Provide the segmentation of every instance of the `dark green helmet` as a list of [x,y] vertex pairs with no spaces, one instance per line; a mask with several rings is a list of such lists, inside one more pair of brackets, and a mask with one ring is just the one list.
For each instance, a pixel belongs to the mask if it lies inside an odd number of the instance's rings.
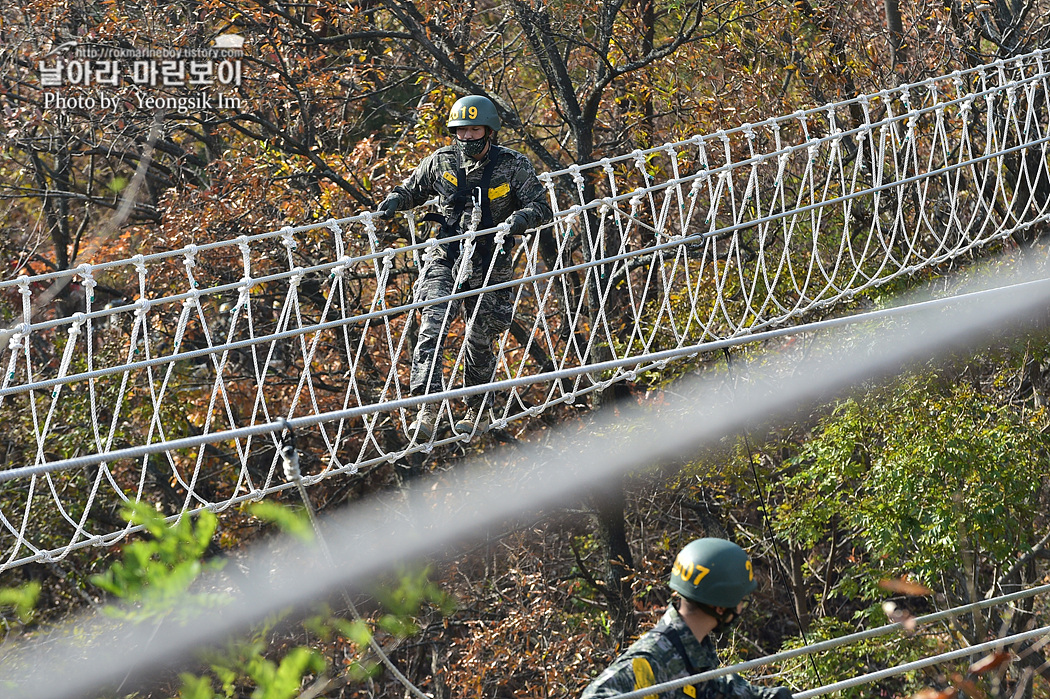
[[735,544],[726,540],[714,538],[701,538],[693,541],[683,548],[674,562],[669,587],[687,599],[713,607],[734,608],[757,587],[750,559],[745,551]]
[[481,125],[489,127],[494,133],[500,129],[501,122],[495,107],[491,100],[484,96],[478,95],[472,95],[461,98],[455,102],[451,109],[447,123],[447,127],[451,130],[461,126],[468,126]]

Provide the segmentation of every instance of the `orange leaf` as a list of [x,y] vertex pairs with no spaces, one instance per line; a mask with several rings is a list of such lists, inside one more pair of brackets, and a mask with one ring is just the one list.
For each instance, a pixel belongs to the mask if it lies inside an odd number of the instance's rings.
[[912,696],[912,699],[955,699],[959,691],[954,687],[950,687],[943,690],[939,690],[928,688],[921,690]]
[[954,674],[952,680],[955,686],[967,696],[973,699],[987,699],[987,694],[973,682],[962,678],[960,675]]
[[973,663],[969,668],[968,673],[979,675],[986,673],[1015,658],[1012,653],[1004,651],[998,651],[987,656]]
[[905,578],[897,579],[884,579],[879,581],[879,587],[886,590],[894,593],[915,596],[924,596],[933,594],[932,591],[923,585],[916,583]]

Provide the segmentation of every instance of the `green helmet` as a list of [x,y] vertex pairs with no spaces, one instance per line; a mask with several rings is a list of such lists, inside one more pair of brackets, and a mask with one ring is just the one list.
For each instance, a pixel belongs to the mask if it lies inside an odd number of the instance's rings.
[[737,545],[726,540],[714,538],[703,538],[692,541],[680,551],[674,563],[670,580],[670,588],[689,600],[713,607],[734,608],[757,587],[750,559],[745,551]]
[[500,129],[501,121],[494,105],[491,100],[484,96],[478,95],[470,95],[457,100],[451,108],[447,123],[447,127],[451,130],[461,126],[468,126],[481,125],[489,127],[494,132]]

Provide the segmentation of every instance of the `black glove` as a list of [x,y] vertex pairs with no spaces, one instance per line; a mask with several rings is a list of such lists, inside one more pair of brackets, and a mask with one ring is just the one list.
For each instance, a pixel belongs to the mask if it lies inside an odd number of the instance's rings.
[[527,228],[527,223],[524,217],[514,214],[507,221],[509,225],[509,234],[512,236],[521,236]]
[[388,196],[378,207],[376,212],[379,217],[384,220],[390,220],[399,209],[399,199],[395,196]]
[[786,687],[779,687],[774,696],[777,699],[792,699],[792,694],[790,690]]

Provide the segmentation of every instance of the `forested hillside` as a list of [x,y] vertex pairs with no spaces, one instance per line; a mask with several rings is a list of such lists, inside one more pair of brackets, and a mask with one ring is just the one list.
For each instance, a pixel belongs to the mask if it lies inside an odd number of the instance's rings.
[[[3,279],[9,280],[341,217],[374,208],[425,155],[447,142],[447,111],[462,94],[488,94],[504,122],[499,142],[527,153],[539,171],[553,171],[946,74],[1044,47],[1050,30],[1050,2],[978,2],[670,2],[442,2],[386,0],[340,3],[28,0],[0,8],[0,91]],[[380,664],[379,646],[410,682],[435,697],[573,697],[669,603],[667,581],[674,553],[697,536],[729,537],[751,552],[760,586],[744,620],[720,642],[725,663],[767,654],[1050,582],[1050,352],[1044,327],[1029,331],[905,371],[775,424],[758,423],[682,458],[650,464],[581,497],[502,523],[463,548],[440,552],[376,581],[374,591],[337,594],[253,627],[237,642],[106,691],[112,697],[315,697],[409,696],[406,685]],[[129,517],[147,531],[123,547],[83,548],[56,562],[34,562],[0,573],[0,639],[8,649],[92,608],[129,602],[128,619],[148,622],[171,614],[166,604],[188,590],[204,605],[238,592],[241,558],[252,544],[279,529],[311,536],[299,495],[290,489],[272,500],[163,524],[179,507],[173,494],[132,510],[98,514],[117,528]],[[801,336],[678,363],[468,443],[433,450],[407,470],[395,463],[323,481],[309,492],[319,515],[399,488],[421,473],[441,481],[470,457],[498,472],[518,468],[515,449],[548,444],[554,433],[616,431],[604,419],[630,409],[659,410],[686,378],[703,375],[726,395],[761,377],[744,369],[810,358],[811,338]],[[769,666],[750,678],[799,691],[1047,624],[1046,595],[923,628]],[[850,696],[905,696],[1050,697],[1050,666],[1039,642],[967,675],[970,659],[848,689]],[[218,47],[238,50],[201,73],[164,73],[108,82],[107,57]],[[882,309],[911,287],[955,288],[955,273],[982,262],[975,253],[851,299],[851,308]],[[90,291],[75,282],[55,284],[35,318],[68,317],[93,290],[98,306],[128,304],[141,290],[103,282]],[[4,469],[32,463],[37,417],[0,402]],[[1024,227],[980,255],[996,259],[987,275],[1046,256],[1043,226]],[[92,440],[88,421],[63,426],[59,457],[71,457]],[[0,296],[0,321],[5,329],[22,317],[24,296],[12,285]],[[193,401],[168,409],[169,437],[194,433]],[[237,251],[205,273],[231,285],[239,276]],[[133,414],[117,428],[117,442],[150,429],[149,416]],[[54,482],[75,503],[88,476],[74,473]],[[220,591],[194,585],[202,571],[222,569],[228,585]],[[414,269],[398,269],[394,295],[411,299]],[[297,250],[304,265],[322,257],[320,233]],[[323,291],[306,284],[300,293],[310,313],[325,305]],[[63,341],[56,335],[35,337],[59,365]],[[28,498],[17,481],[0,484],[0,499]],[[404,439],[392,421],[376,433],[390,444]],[[220,475],[233,461],[213,452],[208,463]],[[252,396],[232,388],[231,398],[250,413]],[[63,522],[27,523],[45,538]],[[282,377],[273,390],[292,392],[296,377]],[[1048,183],[1040,180],[1029,194],[1043,197]],[[347,255],[369,251],[361,239]],[[179,385],[192,396],[194,376]]]

